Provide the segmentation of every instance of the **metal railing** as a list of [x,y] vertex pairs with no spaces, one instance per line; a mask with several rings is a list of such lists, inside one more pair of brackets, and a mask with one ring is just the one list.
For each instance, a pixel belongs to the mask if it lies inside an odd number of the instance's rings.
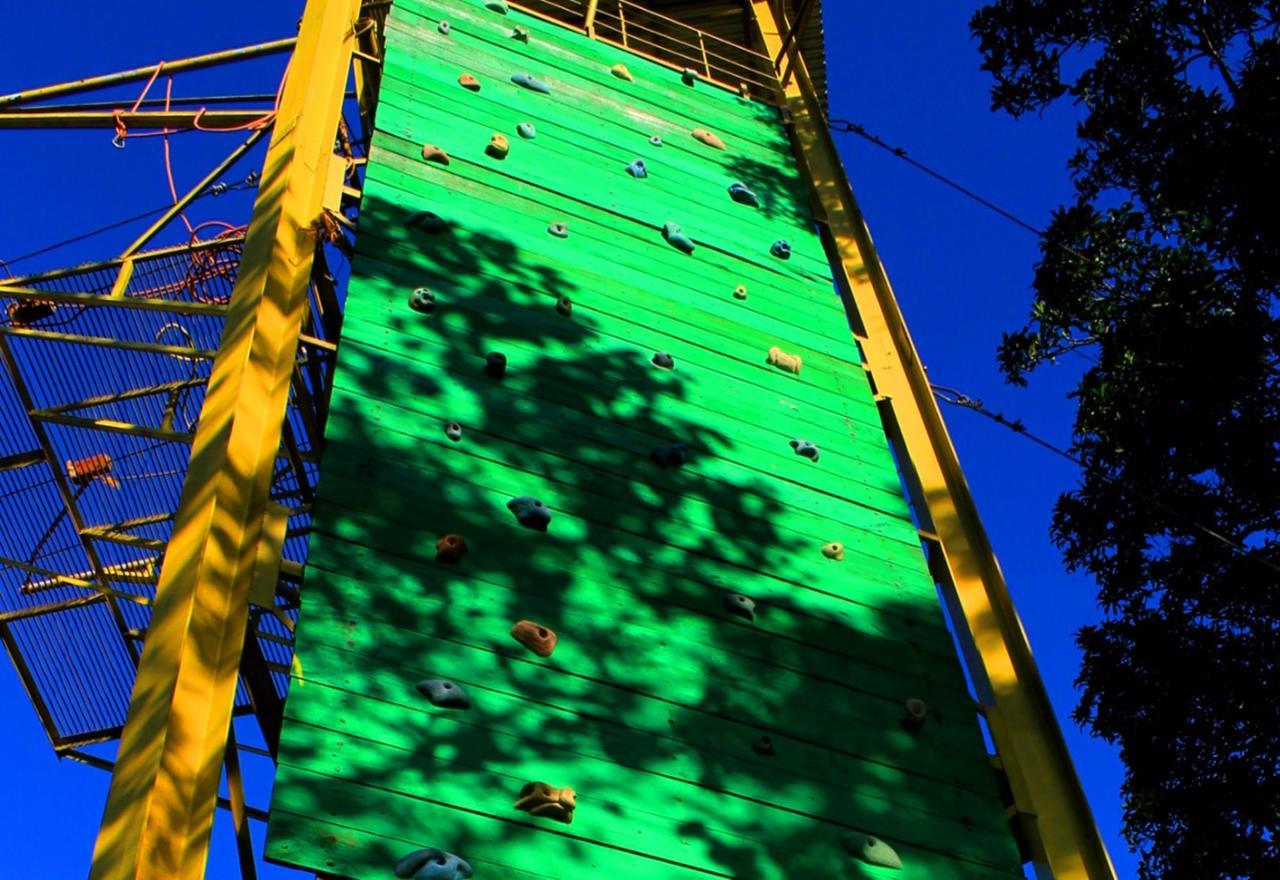
[[688,70],[700,79],[767,103],[777,104],[777,80],[771,58],[766,54],[706,32],[629,0],[521,0],[513,5],[533,15],[581,30],[590,37],[623,48],[632,53],[680,71]]

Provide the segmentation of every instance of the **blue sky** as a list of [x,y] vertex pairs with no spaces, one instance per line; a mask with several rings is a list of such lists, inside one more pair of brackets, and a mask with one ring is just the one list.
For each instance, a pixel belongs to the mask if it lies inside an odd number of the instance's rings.
[[[988,86],[966,23],[977,3],[920,0],[898,3],[828,2],[826,13],[832,116],[855,121],[1036,225],[1046,224],[1049,211],[1071,195],[1063,164],[1075,145],[1071,107],[1017,121],[988,112]],[[1069,357],[1021,390],[1004,385],[993,360],[1001,332],[1016,327],[1028,310],[1036,238],[852,135],[838,135],[845,164],[932,381],[963,390],[1063,446],[1069,437],[1072,408],[1064,396],[1085,362]],[[1091,583],[1066,573],[1047,536],[1052,502],[1075,478],[1073,466],[979,416],[951,409],[945,415],[1098,820],[1122,879],[1135,876],[1135,863],[1118,834],[1120,768],[1111,748],[1082,734],[1069,720],[1079,658],[1071,634],[1097,616]],[[225,0],[216,7],[148,0],[131,3],[127,16],[110,4],[57,0],[26,10],[22,38],[9,41],[0,93],[293,34],[302,4]],[[124,151],[110,148],[110,133],[1,133],[8,164],[5,211],[0,212],[0,259],[11,258],[80,232],[162,205],[168,197],[158,139],[131,142]],[[0,877],[61,878],[85,875],[108,781],[105,772],[56,760],[10,665],[0,668],[0,719],[10,751],[6,779],[10,795],[0,805]],[[172,141],[179,190],[189,185],[233,146],[232,136],[182,135]],[[146,224],[14,265],[17,273],[112,255]],[[210,89],[272,91],[279,74],[278,58],[206,80]],[[217,828],[210,878],[238,877],[225,818]],[[192,218],[246,219],[239,203],[206,199]],[[255,157],[230,179],[238,179],[261,160]],[[263,876],[298,877],[296,873],[271,870]]]

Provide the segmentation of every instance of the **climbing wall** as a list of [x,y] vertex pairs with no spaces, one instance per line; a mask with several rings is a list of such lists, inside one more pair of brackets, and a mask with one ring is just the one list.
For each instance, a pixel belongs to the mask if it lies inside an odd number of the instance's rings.
[[389,20],[386,64],[343,333],[268,840],[268,857],[330,876],[366,878],[734,878],[760,880],[806,877],[997,878],[1022,876],[994,777],[872,398],[777,111],[536,18],[469,0],[397,0]]

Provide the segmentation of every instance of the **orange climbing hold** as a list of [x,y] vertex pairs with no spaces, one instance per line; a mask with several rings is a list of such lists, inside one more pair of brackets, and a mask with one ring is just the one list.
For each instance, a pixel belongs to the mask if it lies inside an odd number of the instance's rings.
[[78,486],[86,486],[95,480],[99,480],[116,489],[120,488],[120,481],[111,475],[114,463],[110,455],[103,453],[97,453],[78,459],[65,461],[65,468],[67,476],[72,483]]
[[544,782],[530,782],[523,787],[515,804],[515,809],[530,813],[534,816],[549,819],[567,824],[571,823],[576,805],[576,793],[571,787],[555,788]]
[[426,161],[446,165],[450,165],[450,158],[445,150],[433,144],[425,144],[422,148],[422,158]]
[[447,564],[454,564],[460,561],[467,552],[468,547],[464,538],[456,534],[447,534],[438,539],[436,543],[436,561]]
[[802,364],[802,356],[789,354],[777,346],[773,346],[768,350],[767,363],[776,366],[780,369],[797,375],[801,372]]
[[460,75],[458,82],[463,87],[474,92],[479,92],[481,85],[477,78],[467,72]]
[[513,638],[536,655],[545,658],[551,656],[557,644],[558,639],[554,631],[548,628],[529,620],[521,620],[512,626],[510,634]]
[[705,144],[714,148],[724,150],[726,147],[722,139],[713,133],[705,129],[697,128],[692,131],[692,136],[696,139]]

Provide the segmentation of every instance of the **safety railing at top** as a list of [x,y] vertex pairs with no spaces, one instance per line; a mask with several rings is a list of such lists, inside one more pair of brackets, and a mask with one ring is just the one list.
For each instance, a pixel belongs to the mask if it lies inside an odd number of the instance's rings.
[[619,46],[633,53],[678,70],[690,70],[697,77],[767,103],[777,104],[777,81],[772,62],[768,55],[709,33],[628,0],[521,0],[511,4],[533,15],[581,30],[592,38]]

